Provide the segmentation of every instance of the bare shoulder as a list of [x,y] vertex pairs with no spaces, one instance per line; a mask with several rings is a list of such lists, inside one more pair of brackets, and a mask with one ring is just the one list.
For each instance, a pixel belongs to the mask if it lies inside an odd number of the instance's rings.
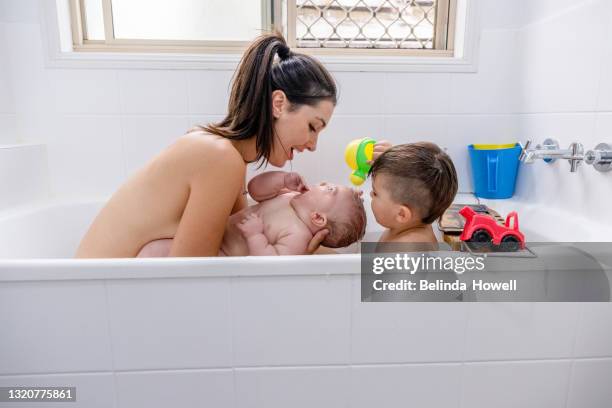
[[246,165],[240,154],[234,147],[230,141],[222,137],[212,135],[202,132],[190,132],[180,137],[174,144],[172,153],[177,161],[177,164],[187,169],[190,174],[199,176],[203,173],[220,175],[224,178],[243,178],[246,173]]

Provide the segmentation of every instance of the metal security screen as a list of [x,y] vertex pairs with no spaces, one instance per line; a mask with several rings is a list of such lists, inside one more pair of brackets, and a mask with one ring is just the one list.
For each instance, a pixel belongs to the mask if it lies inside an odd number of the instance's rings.
[[362,48],[403,49],[447,49],[447,38],[450,0],[295,0],[295,43],[298,47],[313,48]]

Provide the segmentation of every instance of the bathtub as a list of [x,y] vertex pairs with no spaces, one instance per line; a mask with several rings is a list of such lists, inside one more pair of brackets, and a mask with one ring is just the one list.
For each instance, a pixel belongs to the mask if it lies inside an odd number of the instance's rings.
[[[367,407],[378,406],[461,407],[520,406],[547,407],[571,406],[590,407],[612,399],[608,382],[612,372],[612,309],[609,303],[361,303],[360,298],[360,257],[352,247],[337,255],[226,258],[70,259],[80,239],[103,201],[43,202],[0,212],[0,386],[74,386],[78,401],[52,406],[83,407]],[[524,226],[550,225],[544,214],[525,206]],[[555,240],[542,229],[525,230],[530,240]],[[585,240],[596,237],[588,225],[580,224],[571,231],[584,231]],[[379,234],[368,212],[371,239]]]

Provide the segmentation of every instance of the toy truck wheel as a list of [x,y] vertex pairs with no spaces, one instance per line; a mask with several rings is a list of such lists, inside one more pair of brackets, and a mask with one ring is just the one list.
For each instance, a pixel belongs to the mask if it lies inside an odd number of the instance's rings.
[[483,229],[479,229],[475,231],[474,232],[471,237],[468,241],[474,244],[475,247],[480,248],[487,246],[492,242],[492,237],[489,233],[489,232]]
[[518,238],[512,235],[508,235],[504,237],[503,237],[501,241],[500,249],[501,249],[506,252],[514,252],[518,250],[519,248],[519,244],[520,242]]

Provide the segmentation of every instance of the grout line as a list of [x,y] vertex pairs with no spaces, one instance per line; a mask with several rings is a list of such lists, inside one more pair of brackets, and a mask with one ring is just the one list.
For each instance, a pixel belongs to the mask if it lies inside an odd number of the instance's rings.
[[113,396],[114,406],[118,408],[117,399],[117,382],[115,369],[114,362],[114,356],[113,343],[111,331],[110,316],[110,312],[108,292],[108,280],[104,280],[104,285],[105,303],[106,309],[107,329],[107,333],[109,344],[110,350],[111,368],[113,383]]
[[232,395],[233,399],[233,406],[236,407],[237,405],[237,386],[236,377],[235,360],[234,327],[234,319],[235,317],[233,305],[234,289],[234,285],[235,277],[230,277],[229,283],[228,298],[229,317],[230,325],[229,329],[230,345],[230,359],[232,375],[232,383],[233,391]]
[[[350,284],[349,287],[350,292],[349,295],[349,331],[348,335],[349,341],[349,349],[348,360],[349,364],[353,364],[353,327],[354,309],[353,304],[356,299],[353,299],[356,283],[354,282],[358,279],[353,275],[349,275],[348,279]],[[358,303],[361,304],[361,295]],[[361,279],[359,279],[360,285],[361,283]],[[360,288],[360,294],[361,292],[361,286]]]
[[[514,112],[467,112],[463,113],[439,112],[371,113],[338,113],[334,114],[333,118],[372,118],[370,119],[385,118],[420,117],[430,117],[434,118],[441,117],[472,117],[476,118],[481,117],[490,117],[505,116],[509,117],[518,116],[528,116],[565,115],[612,114],[612,110],[576,110],[572,111],[540,111],[528,112],[524,111]],[[160,118],[223,118],[226,113],[207,113],[203,112],[197,113],[126,113],[123,112],[119,113],[64,113],[58,114],[64,118],[107,118],[111,117],[128,118],[149,118],[153,117]],[[22,115],[16,113],[0,113],[0,116],[13,117],[18,117]]]
[[574,333],[574,337],[572,343],[572,348],[571,355],[573,358],[570,364],[570,368],[568,378],[568,383],[566,388],[565,403],[566,408],[569,406],[569,402],[572,388],[576,357],[576,347],[579,331],[582,326],[582,322],[584,318],[585,304],[583,303],[580,308],[578,315],[575,320]]
[[590,357],[574,359],[570,357],[554,358],[544,358],[505,360],[487,360],[461,361],[434,361],[412,362],[390,363],[389,362],[377,363],[341,364],[313,364],[291,365],[231,366],[214,366],[202,368],[187,368],[149,369],[115,370],[111,371],[107,370],[76,371],[54,372],[14,373],[4,374],[0,375],[0,379],[7,377],[62,375],[89,374],[107,374],[111,373],[122,374],[157,373],[177,372],[220,371],[243,370],[260,370],[264,369],[269,370],[300,369],[327,369],[353,367],[356,368],[371,368],[404,367],[422,366],[426,365],[431,366],[468,365],[502,364],[500,363],[515,364],[552,363],[574,361],[599,361],[603,360],[612,362],[612,356],[603,356],[599,357]]

